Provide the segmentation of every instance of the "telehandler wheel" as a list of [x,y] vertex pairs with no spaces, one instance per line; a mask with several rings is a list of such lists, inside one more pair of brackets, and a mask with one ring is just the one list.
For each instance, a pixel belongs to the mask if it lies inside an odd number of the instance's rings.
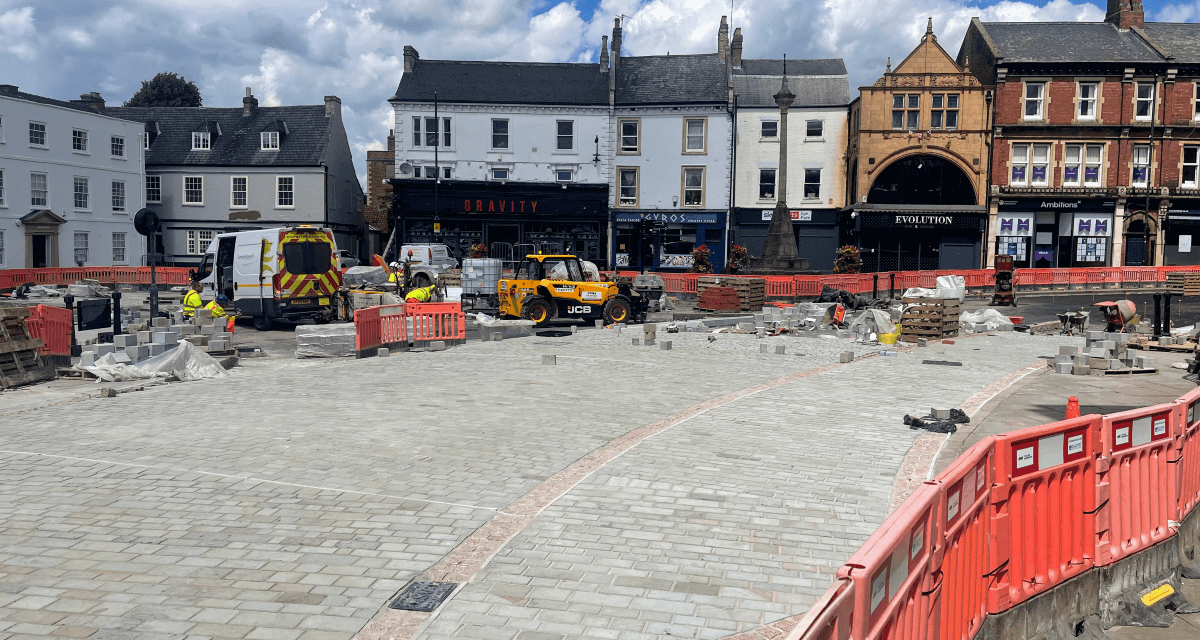
[[253,325],[256,330],[261,331],[269,331],[272,327],[272,321],[269,317],[263,316],[253,316]]
[[603,317],[606,324],[620,323],[628,321],[631,314],[631,305],[629,301],[623,297],[613,297],[605,306],[603,312]]
[[523,319],[535,321],[535,326],[541,327],[547,325],[552,316],[552,310],[548,301],[541,297],[534,297],[526,300],[522,307],[521,314]]

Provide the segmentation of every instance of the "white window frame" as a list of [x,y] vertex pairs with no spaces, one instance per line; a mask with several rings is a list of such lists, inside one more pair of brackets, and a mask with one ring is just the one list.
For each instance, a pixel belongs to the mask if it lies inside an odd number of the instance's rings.
[[[34,148],[45,149],[49,149],[48,140],[48,128],[47,123],[35,121],[29,121],[29,147]],[[34,135],[37,131],[34,127],[41,127],[40,132],[41,142],[34,142]]]
[[[684,166],[681,170],[681,187],[679,208],[704,208],[706,185],[706,166]],[[694,174],[699,171],[699,185],[688,185],[688,173]],[[697,194],[697,201],[689,204],[688,199],[689,192]]]
[[[1134,117],[1135,121],[1150,121],[1154,111],[1154,105],[1156,90],[1155,82],[1135,82],[1134,103]],[[1140,115],[1137,110],[1144,104],[1146,111],[1145,115]],[[1142,88],[1148,89],[1150,94],[1146,97],[1142,97]]]
[[[230,209],[248,209],[248,176],[243,175],[241,176],[230,176]],[[243,202],[240,204],[237,203],[237,196],[240,192]],[[239,179],[243,188],[239,191],[237,188]]]
[[262,131],[260,134],[260,150],[271,151],[276,151],[280,149],[280,137],[278,131]]
[[[1071,143],[1064,146],[1062,186],[1067,187],[1090,187],[1101,186],[1103,173],[1102,166],[1103,144]],[[1090,166],[1096,166],[1096,180],[1088,180],[1087,175]],[[1069,181],[1067,177],[1067,170],[1073,168],[1077,171],[1075,181]],[[1073,151],[1076,158],[1071,158]],[[1090,160],[1094,157],[1095,161]]]
[[192,136],[191,151],[211,151],[211,134],[207,131],[193,131]]
[[[145,188],[146,202],[149,203],[162,203],[162,185],[161,176],[153,175],[147,175],[144,187]],[[151,188],[157,195],[156,199],[151,197]],[[152,188],[150,183],[153,181],[154,186]]]
[[[90,179],[85,176],[73,176],[73,210],[78,211],[91,211],[90,186]],[[81,197],[83,206],[80,207]]]
[[[4,125],[4,117],[0,114],[0,144],[5,144]],[[2,264],[2,261],[0,261],[0,264]]]
[[90,155],[89,146],[89,134],[88,130],[76,128],[72,128],[72,152],[76,154]]
[[[1200,145],[1183,145],[1181,151],[1181,163],[1180,184],[1181,188],[1194,189],[1200,188]],[[1192,161],[1188,162],[1187,155],[1190,150],[1193,155]],[[1191,180],[1186,179],[1190,169],[1191,175]]]
[[[494,151],[499,151],[506,152],[512,150],[511,138],[512,134],[510,118],[490,118],[490,149]],[[503,123],[504,133],[496,133],[499,123]],[[503,146],[497,146],[499,136],[503,138]]]
[[[506,181],[512,179],[512,172],[511,168],[505,167],[494,167],[489,170],[489,180]],[[500,175],[501,171],[504,175]]]
[[[1023,83],[1022,94],[1022,120],[1029,121],[1041,121],[1045,119],[1045,102],[1047,83],[1044,81],[1027,81]],[[1030,96],[1030,89],[1037,88],[1037,96]],[[1031,104],[1035,106],[1034,113],[1029,113]]]
[[125,137],[114,135],[110,137],[110,156],[113,158],[124,160],[126,159],[125,146]]
[[572,182],[574,178],[574,171],[570,169],[555,169],[555,182]]
[[188,230],[185,235],[186,243],[186,250],[188,255],[203,255],[217,233],[213,230]]
[[[760,121],[760,141],[765,141],[778,142],[779,138],[779,121],[777,120],[764,119]],[[771,124],[774,130],[774,135],[766,135],[766,125]]]
[[[183,175],[181,181],[183,197],[181,203],[184,206],[204,206],[204,176],[198,175]],[[200,199],[197,201],[188,199],[190,198],[189,191],[199,191]],[[188,180],[198,180],[198,188],[188,189]]]
[[[1130,183],[1132,187],[1144,188],[1149,185],[1150,172],[1152,160],[1151,145],[1147,144],[1134,144],[1131,155],[1131,166]],[[1144,168],[1143,180],[1139,181],[1136,177],[1139,168]]]
[[[638,207],[640,199],[640,167],[616,167],[617,186],[616,191],[616,207],[634,208]],[[632,197],[628,198],[624,196],[622,191],[625,187],[622,186],[621,182],[626,172],[632,172],[633,176]]]
[[[1082,121],[1094,121],[1098,119],[1099,95],[1100,83],[1095,81],[1077,81],[1077,92],[1076,119]],[[1085,88],[1091,88],[1091,97],[1085,96]],[[1084,115],[1085,104],[1089,107],[1090,113]]]
[[452,166],[448,164],[441,166],[442,172],[442,179],[447,179],[445,180],[451,179],[452,175]]
[[[1031,178],[1030,166],[1031,164],[1031,143],[1015,143],[1011,143],[1009,163],[1010,167],[1009,174],[1009,186],[1028,186]],[[1015,172],[1018,167],[1023,168],[1021,180],[1017,180]],[[1023,160],[1019,158],[1023,155]]]
[[[759,192],[758,199],[761,201],[772,201],[776,199],[778,184],[778,168],[765,168],[759,167]],[[763,196],[763,186],[768,183],[763,178],[768,171],[770,174],[770,179],[769,183],[771,188],[771,195]]]
[[[641,135],[640,118],[619,118],[617,124],[618,141],[617,152],[618,155],[640,155],[641,149],[640,143]],[[634,129],[633,136],[625,135],[625,124],[632,124]],[[632,146],[626,144],[627,139],[632,138],[633,142]]]
[[127,263],[127,232],[112,232],[112,259],[114,264],[123,264]]
[[1194,83],[1194,114],[1193,119],[1196,121],[1200,121],[1200,81]]
[[[1030,156],[1030,179],[1029,184],[1033,187],[1044,187],[1049,186],[1051,178],[1051,159],[1052,145],[1043,143],[1033,143],[1031,147]],[[1039,181],[1034,180],[1034,171],[1040,167],[1043,169],[1043,178]],[[1039,152],[1043,152],[1042,158],[1039,158]]]
[[[686,155],[702,155],[707,154],[708,119],[704,117],[685,117],[683,120],[683,144],[682,153]],[[700,146],[696,147],[692,146],[693,140],[697,135],[689,132],[689,127],[696,122],[700,122],[700,129],[699,138]]]
[[[824,119],[807,119],[805,122],[805,135],[804,137],[806,141],[824,141]],[[810,130],[813,123],[817,123],[821,131],[816,135],[811,135]]]
[[0,167],[0,208],[7,208],[4,185],[5,187],[4,178],[5,178],[4,169]]
[[3,229],[0,229],[0,266],[5,265],[5,234]]
[[[76,264],[81,262],[86,265],[88,263],[89,235],[89,231],[77,231],[74,232],[73,258]],[[82,251],[82,260],[80,260],[80,255]]]
[[[276,186],[275,209],[295,209],[295,177],[291,175],[285,175],[281,176],[276,176]],[[284,204],[285,194],[287,195],[288,204]],[[289,187],[285,192],[284,187],[285,184]]]
[[[807,168],[803,168],[804,174],[802,197],[802,201],[819,201],[821,198],[821,184],[823,172],[821,168]],[[815,171],[817,178],[815,181],[809,181],[809,171]],[[814,195],[809,196],[809,189],[810,185],[815,185],[816,191]]]
[[[44,172],[30,172],[30,206],[35,207],[42,207],[48,209],[50,208],[50,203],[49,194],[50,196],[48,173]],[[42,179],[41,183],[42,189],[35,189],[38,176]],[[36,199],[36,194],[40,191],[42,195],[42,202],[38,203]]]
[[111,180],[112,206],[113,213],[125,213],[127,210],[127,200],[126,183],[122,180]]
[[[574,120],[556,120],[556,137],[555,152],[560,153],[577,153],[574,143],[575,133]],[[562,130],[563,125],[568,125],[569,129],[568,133],[564,134]],[[564,142],[568,145],[563,147]]]
[[151,143],[150,140],[150,135],[147,131],[141,135],[143,142],[143,150],[147,151],[150,150]]

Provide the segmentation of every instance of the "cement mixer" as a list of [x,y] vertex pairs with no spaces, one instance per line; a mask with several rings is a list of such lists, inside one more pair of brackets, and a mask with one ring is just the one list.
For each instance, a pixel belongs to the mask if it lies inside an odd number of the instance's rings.
[[1132,328],[1140,319],[1137,313],[1137,308],[1135,303],[1129,300],[1119,300],[1096,303],[1092,306],[1100,307],[1107,325],[1106,332],[1124,332],[1126,327]]

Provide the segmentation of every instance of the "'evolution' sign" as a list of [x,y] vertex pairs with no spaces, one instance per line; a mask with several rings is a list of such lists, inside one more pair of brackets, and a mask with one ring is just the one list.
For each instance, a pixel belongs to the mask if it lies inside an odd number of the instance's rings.
[[895,225],[906,226],[944,226],[953,225],[954,217],[945,215],[894,215]]

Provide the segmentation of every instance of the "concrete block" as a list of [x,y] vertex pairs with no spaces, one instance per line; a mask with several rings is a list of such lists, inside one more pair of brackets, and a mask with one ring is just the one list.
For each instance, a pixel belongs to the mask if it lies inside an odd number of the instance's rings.
[[840,363],[848,363],[853,361],[854,357],[854,352],[850,351],[840,353]]
[[664,341],[659,344],[661,350],[671,350],[673,345],[672,341]]
[[209,346],[209,351],[216,352],[226,351],[231,347],[227,340],[221,339],[210,339]]
[[216,317],[212,319],[211,324],[215,326],[221,327],[225,327],[227,322],[227,317]]
[[644,340],[645,346],[654,346],[656,339],[654,338],[648,338]]
[[1059,347],[1058,354],[1060,355],[1073,356],[1078,354],[1080,350],[1079,347],[1071,346],[1066,346],[1064,345]]
[[167,317],[157,317],[153,319],[153,328],[164,328],[169,327],[171,323],[171,319]]
[[429,351],[442,351],[446,350],[446,345],[445,341],[431,341],[428,346]]
[[153,332],[148,330],[141,330],[137,332],[137,344],[147,344],[153,341]]
[[950,418],[950,408],[939,408],[933,407],[931,411],[930,415],[936,419],[945,420]]
[[1120,344],[1127,344],[1130,339],[1130,334],[1126,333],[1117,333],[1112,335],[1116,336],[1114,340]]
[[1135,359],[1135,367],[1139,368],[1152,369],[1157,367],[1157,357],[1137,356]]
[[219,328],[214,325],[203,325],[199,327],[201,336],[202,335],[212,336],[219,332]]
[[97,356],[95,352],[87,351],[81,354],[78,366],[83,367],[89,367],[94,366]]
[[595,328],[602,329],[604,328],[604,320],[602,319],[597,319],[594,324]]
[[1127,367],[1124,361],[1119,359],[1111,359],[1109,362],[1109,369],[1116,370],[1123,369]]
[[578,327],[575,325],[571,325],[570,330],[571,334],[574,335],[577,333]]
[[753,321],[756,326],[764,324],[765,319],[765,315],[760,313],[761,314],[753,314]]
[[113,344],[116,349],[122,350],[128,346],[137,344],[137,335],[122,334],[120,335],[115,335]]
[[648,323],[643,325],[643,330],[646,335],[653,336],[657,333],[658,325],[655,323]]
[[390,357],[390,349],[382,347],[377,349],[377,354],[376,352],[377,357]]
[[1092,341],[1099,341],[1104,339],[1104,332],[1100,331],[1087,331],[1086,336],[1087,340]]
[[1073,365],[1080,366],[1085,366],[1089,364],[1089,360],[1090,356],[1083,354],[1079,354],[1072,357]]
[[1117,342],[1114,340],[1105,340],[1100,342],[1097,346],[1102,348],[1111,353],[1117,348]]
[[126,352],[122,351],[118,351],[113,353],[113,357],[115,361],[119,364],[134,364],[133,360]]
[[1078,375],[1083,376],[1090,375],[1091,371],[1090,366],[1084,365],[1075,365],[1072,370],[1073,375]]
[[178,331],[181,336],[186,336],[193,335],[197,332],[197,327],[193,325],[188,324],[184,324],[177,327]]
[[542,355],[542,365],[556,365],[556,355]]
[[154,337],[153,342],[162,344],[168,346],[175,346],[178,342],[179,334],[172,332],[157,332],[153,334]]
[[164,344],[155,342],[147,345],[148,349],[148,357],[153,357],[161,354],[167,350],[167,346]]
[[1093,347],[1087,350],[1090,357],[1099,358],[1107,357],[1110,354],[1107,350],[1101,347]]
[[211,310],[207,309],[197,309],[193,317],[193,324],[200,326],[212,324],[212,319]]
[[1073,357],[1069,355],[1059,355],[1054,357],[1053,363],[1057,365],[1058,364],[1073,364]]
[[1072,374],[1073,365],[1070,363],[1055,363],[1055,372],[1061,374]]
[[928,339],[926,338],[918,338],[917,341],[917,346],[920,347],[926,347],[928,344]]
[[134,363],[139,362],[147,358],[149,353],[149,346],[144,344],[142,345],[132,345],[125,348],[125,352]]
[[98,344],[95,349],[96,357],[98,358],[111,353],[115,352],[115,346],[112,344]]
[[768,345],[766,344],[760,344],[760,353],[763,354],[767,354],[768,352]]
[[777,355],[785,355],[786,353],[786,346],[784,345],[777,345],[775,349],[776,356]]
[[616,325],[615,326],[615,331],[617,336],[620,336],[622,332],[622,325],[618,324]]
[[1107,358],[1098,358],[1094,357],[1090,359],[1089,366],[1094,370],[1107,370],[1110,366],[1111,359]]
[[748,331],[755,331],[755,324],[752,322],[738,322],[737,326],[739,330]]
[[631,342],[633,347],[634,346],[639,346],[641,341],[637,338],[632,338]]

